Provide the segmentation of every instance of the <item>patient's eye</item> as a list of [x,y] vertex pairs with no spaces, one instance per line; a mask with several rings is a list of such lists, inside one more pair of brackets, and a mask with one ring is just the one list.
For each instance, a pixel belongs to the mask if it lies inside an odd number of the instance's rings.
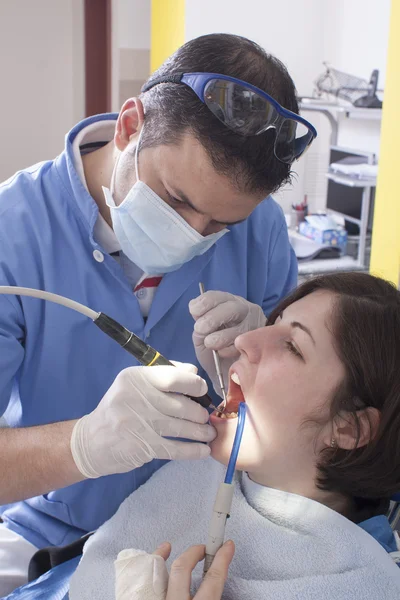
[[294,344],[290,341],[286,341],[285,343],[287,348],[292,354],[301,359],[304,360],[304,358],[303,356]]

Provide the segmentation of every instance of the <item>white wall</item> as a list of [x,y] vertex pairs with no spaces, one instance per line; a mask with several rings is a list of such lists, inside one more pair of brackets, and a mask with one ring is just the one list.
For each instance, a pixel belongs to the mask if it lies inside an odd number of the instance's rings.
[[186,0],[186,25],[185,36],[186,40],[208,33],[215,32],[239,34],[254,40],[285,63],[294,79],[299,94],[305,95],[311,93],[313,80],[320,70],[320,51],[316,52],[315,48],[321,48],[323,43],[322,26],[324,1],[318,0],[246,0],[200,0]]
[[118,42],[120,48],[149,49],[151,41],[150,37],[151,31],[150,27],[151,11],[151,0],[117,0],[118,4]]
[[390,0],[329,0],[324,3],[324,18],[325,22],[322,52],[325,60],[329,61],[335,67],[368,80],[373,69],[377,68],[380,72],[379,86],[384,87],[386,68],[386,63],[390,10]]
[[[118,111],[122,104],[127,98],[138,95],[143,84],[150,74],[151,17],[151,0],[113,0],[113,54],[114,59],[113,92],[113,110]],[[114,93],[117,86],[117,95]]]
[[[390,11],[390,0],[332,0],[325,5],[325,22],[329,23],[329,27],[325,26],[325,32],[322,52],[325,60],[331,63],[336,68],[369,81],[373,69],[379,69],[378,89],[383,89],[385,84],[386,66]],[[339,145],[368,150],[379,155],[380,135],[380,121],[366,121],[348,120],[342,118],[340,122],[339,137]]]
[[84,49],[83,26],[83,0],[0,0],[0,137],[1,143],[0,180],[7,178],[17,170],[39,161],[52,158],[63,149],[65,133],[84,116]]
[[[285,63],[295,82],[299,95],[312,95],[315,80],[324,70],[323,61],[329,61],[333,67],[368,80],[373,69],[377,67],[380,71],[379,87],[384,87],[390,6],[390,0],[304,0],[248,0],[244,3],[240,0],[186,0],[186,39],[213,32],[228,32],[243,35],[254,40]],[[319,136],[305,157],[293,167],[296,175],[293,187],[286,188],[276,196],[287,211],[292,202],[299,202],[307,192],[313,210],[324,209],[326,186],[325,172],[328,164],[330,128],[325,118],[313,113],[304,114],[318,129]],[[368,150],[379,154],[380,123],[371,121],[340,120],[339,145]]]
[[111,20],[111,110],[118,113],[120,106],[120,42],[119,38],[120,0],[111,0],[111,13],[112,11]]

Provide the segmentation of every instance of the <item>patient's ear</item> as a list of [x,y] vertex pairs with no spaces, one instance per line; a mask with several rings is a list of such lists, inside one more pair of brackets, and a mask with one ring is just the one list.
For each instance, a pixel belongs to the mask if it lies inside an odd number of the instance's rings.
[[352,450],[350,449],[360,448],[364,446],[374,439],[377,433],[380,421],[380,413],[378,409],[372,407],[368,407],[364,409],[356,411],[355,414],[348,412],[335,417],[333,436],[338,448]]

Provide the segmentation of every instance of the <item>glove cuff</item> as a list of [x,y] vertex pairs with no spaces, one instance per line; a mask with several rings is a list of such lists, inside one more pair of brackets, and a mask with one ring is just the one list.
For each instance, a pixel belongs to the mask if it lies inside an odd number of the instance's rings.
[[78,420],[73,429],[70,442],[71,453],[76,466],[83,476],[88,479],[97,478],[102,475],[96,471],[90,462],[90,458],[87,452],[88,444],[87,444],[85,427],[88,415],[86,415]]
[[262,308],[257,305],[258,311],[257,323],[255,329],[257,329],[263,327],[267,324],[268,320],[263,311]]

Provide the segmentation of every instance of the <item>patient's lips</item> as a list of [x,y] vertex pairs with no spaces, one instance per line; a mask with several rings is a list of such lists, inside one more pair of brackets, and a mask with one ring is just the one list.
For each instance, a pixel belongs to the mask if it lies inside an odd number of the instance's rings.
[[225,411],[222,413],[218,412],[216,413],[218,417],[224,419],[228,419],[237,418],[237,415],[240,403],[245,401],[240,382],[239,376],[235,371],[231,371]]

